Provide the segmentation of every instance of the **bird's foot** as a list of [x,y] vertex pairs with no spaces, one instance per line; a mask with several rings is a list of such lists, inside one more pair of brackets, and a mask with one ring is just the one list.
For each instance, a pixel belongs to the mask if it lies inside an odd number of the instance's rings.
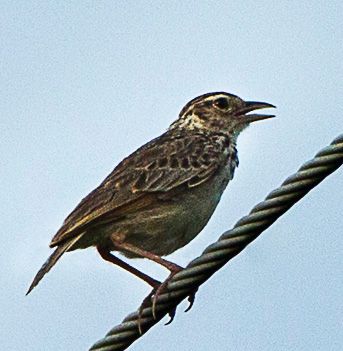
[[[157,300],[160,294],[162,294],[165,289],[168,285],[169,281],[172,279],[175,274],[182,270],[182,268],[178,270],[171,272],[169,276],[157,289],[158,290],[154,290],[149,294],[148,298],[152,299],[152,313],[155,320],[156,318],[156,306]],[[191,292],[188,296],[188,299],[189,305],[184,312],[188,312],[192,307],[194,303],[195,299],[196,291],[197,293],[198,288],[197,288]],[[174,319],[176,312],[176,306],[168,312],[170,319],[165,325],[167,325],[171,324]]]
[[[154,319],[156,319],[156,305],[158,297],[160,296],[168,285],[169,282],[175,274],[182,270],[184,268],[180,268],[173,270],[167,278],[162,284],[161,283],[155,291],[155,289],[148,295],[150,295],[150,299],[152,299],[152,314]],[[166,323],[169,324],[173,321],[176,313],[176,307],[175,307],[170,311],[168,313],[171,319]]]
[[[142,332],[143,310],[147,307],[151,306],[151,302],[152,304],[152,314],[154,319],[156,319],[156,302],[159,295],[160,295],[167,285],[172,276],[176,274],[178,272],[175,272],[168,277],[165,282],[161,283],[160,283],[154,287],[153,288],[151,292],[145,297],[138,311],[138,325],[139,333],[142,334]],[[170,324],[173,320],[175,316],[176,312],[176,307],[173,307],[168,313],[170,319],[166,324]]]
[[[157,286],[153,287],[153,290],[149,294],[143,301],[139,309],[138,325],[140,333],[142,333],[141,324],[142,319],[142,315],[144,308],[148,307],[152,301],[152,314],[154,319],[156,319],[156,306],[158,297],[161,295],[174,275],[184,268],[181,267],[173,270],[165,281]],[[189,305],[184,312],[188,312],[193,306],[195,300],[195,296],[198,289],[195,289],[188,297]],[[169,325],[174,319],[176,312],[176,306],[171,309],[168,312],[170,319],[165,325]]]

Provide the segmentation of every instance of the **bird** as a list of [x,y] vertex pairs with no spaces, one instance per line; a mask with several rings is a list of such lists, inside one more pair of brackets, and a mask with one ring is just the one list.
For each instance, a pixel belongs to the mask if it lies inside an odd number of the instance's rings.
[[[266,102],[246,101],[235,95],[225,92],[213,92],[201,95],[188,102],[181,110],[178,117],[163,134],[147,143],[122,160],[97,188],[88,194],[68,216],[52,239],[49,247],[56,249],[39,270],[28,289],[27,294],[34,288],[61,257],[64,253],[94,246],[102,258],[130,272],[150,285],[153,289],[152,297],[156,298],[168,279],[184,268],[163,258],[186,245],[196,237],[206,225],[214,212],[228,183],[232,180],[238,164],[237,136],[253,122],[276,117],[273,115],[250,113],[256,110],[276,107]],[[112,252],[118,252],[129,258],[147,258],[167,268],[170,274],[166,281],[162,283],[127,263]]]

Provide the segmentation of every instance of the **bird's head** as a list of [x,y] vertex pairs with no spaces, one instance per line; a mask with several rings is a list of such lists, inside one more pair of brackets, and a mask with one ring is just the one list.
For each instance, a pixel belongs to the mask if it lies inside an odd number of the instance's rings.
[[248,126],[252,122],[274,117],[273,115],[257,114],[251,114],[250,112],[260,109],[267,108],[272,108],[276,107],[266,102],[245,101],[237,96],[224,92],[214,92],[205,94],[195,98],[186,104],[180,112],[179,117],[170,127],[170,129],[178,128],[182,128],[194,131],[207,131],[224,133],[236,138],[240,132]]

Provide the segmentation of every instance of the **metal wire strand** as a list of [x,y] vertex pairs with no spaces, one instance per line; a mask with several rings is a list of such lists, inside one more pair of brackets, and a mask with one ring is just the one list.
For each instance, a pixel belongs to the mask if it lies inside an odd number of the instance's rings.
[[256,205],[247,216],[240,219],[231,230],[226,232],[214,243],[206,248],[200,256],[189,263],[185,269],[174,276],[169,282],[165,292],[158,297],[156,304],[156,319],[152,318],[152,304],[143,309],[140,322],[142,334],[138,330],[138,311],[129,315],[118,325],[108,332],[106,336],[91,347],[89,351],[104,351],[125,350],[168,313],[171,309],[175,308],[179,303],[208,279],[219,269],[239,253],[282,215],[319,183],[341,166],[343,162],[343,134],[338,137],[328,146],[323,149],[311,160],[307,162],[294,174],[286,179],[281,186],[270,193],[265,200]]

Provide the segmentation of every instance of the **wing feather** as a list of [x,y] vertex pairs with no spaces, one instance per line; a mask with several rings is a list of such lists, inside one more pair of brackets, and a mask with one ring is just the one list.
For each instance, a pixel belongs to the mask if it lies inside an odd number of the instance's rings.
[[183,135],[173,135],[168,132],[144,145],[120,163],[99,186],[83,199],[66,219],[60,229],[53,238],[50,246],[53,247],[83,231],[90,226],[94,226],[104,222],[113,221],[122,217],[128,211],[151,205],[153,197],[160,193],[165,193],[181,186],[194,187],[208,180],[218,169],[223,161],[224,150],[227,149],[227,140],[222,136],[211,136],[203,134]]

